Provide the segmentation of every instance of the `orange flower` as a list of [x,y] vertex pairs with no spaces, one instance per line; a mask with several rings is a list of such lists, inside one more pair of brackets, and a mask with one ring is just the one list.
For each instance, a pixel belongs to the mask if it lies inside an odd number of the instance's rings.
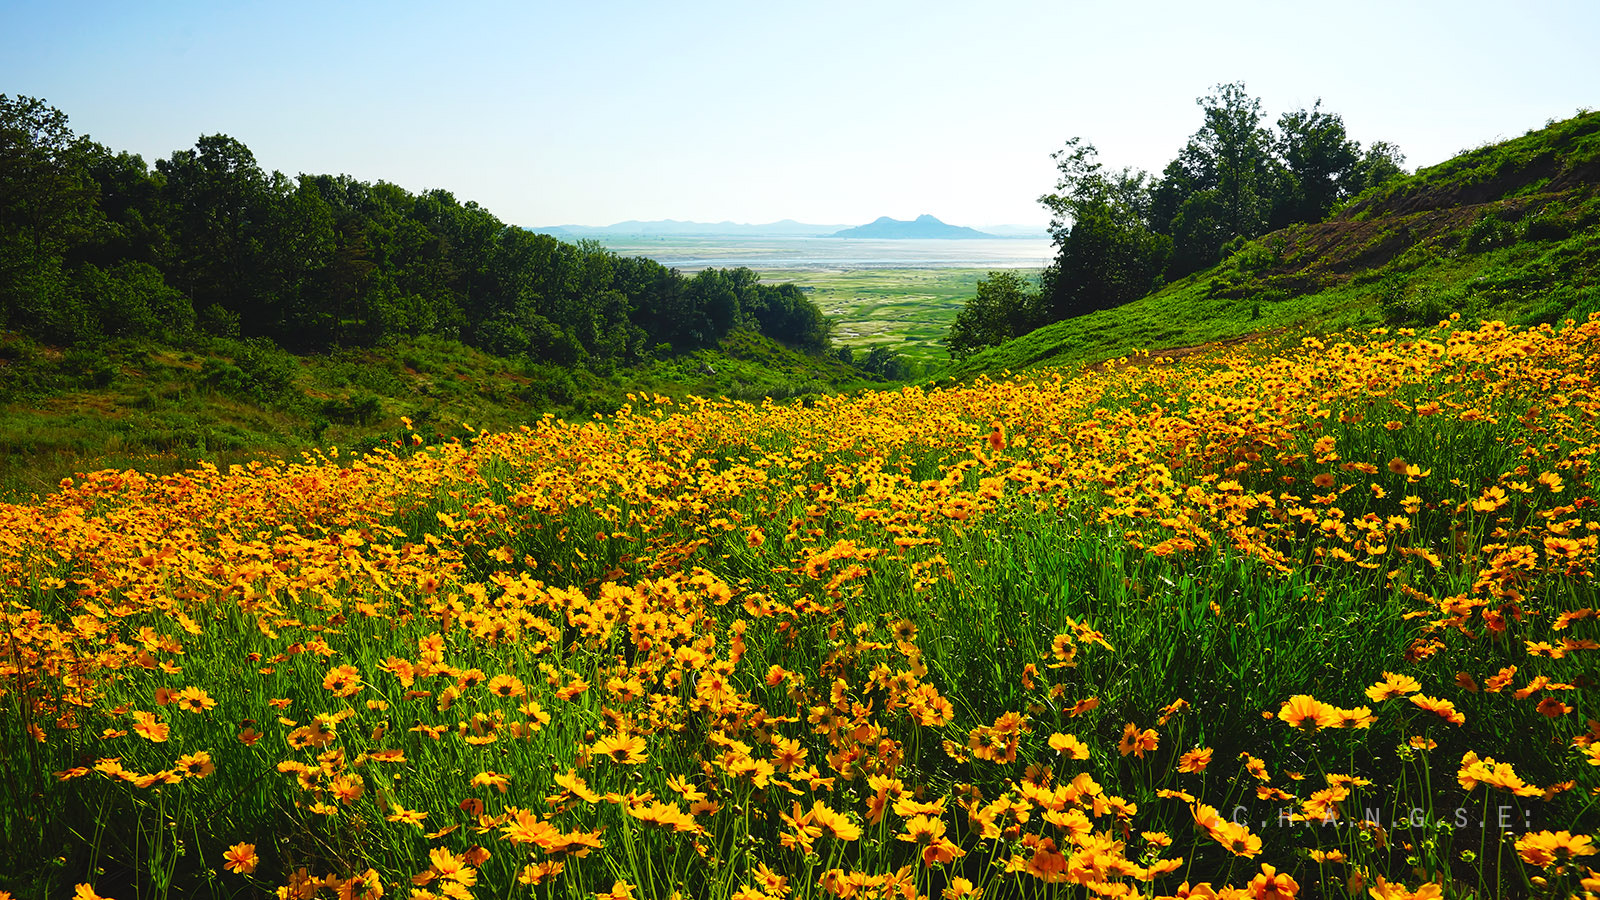
[[1368,893],[1376,900],[1439,900],[1443,897],[1442,886],[1437,882],[1429,882],[1420,886],[1414,891],[1406,889],[1403,884],[1387,882],[1382,875],[1377,875]]
[[173,767],[186,777],[193,778],[205,778],[214,772],[216,767],[207,751],[198,751],[197,753],[180,756]]
[[224,868],[239,874],[251,874],[256,868],[260,861],[254,844],[248,843],[237,843],[224,852]]
[[215,707],[217,702],[211,698],[206,691],[197,687],[186,687],[172,699],[179,707],[193,713],[201,713]]
[[1408,676],[1393,673],[1385,672],[1383,681],[1376,684],[1366,690],[1367,696],[1376,703],[1418,692],[1421,688],[1420,683]]
[[1074,735],[1057,733],[1048,738],[1050,748],[1072,759],[1079,760],[1089,759],[1089,748]]
[[861,829],[841,813],[834,811],[821,800],[813,802],[812,810],[806,815],[810,822],[843,843],[857,840],[862,834]]
[[1367,706],[1362,706],[1351,709],[1335,709],[1338,720],[1337,727],[1344,728],[1368,728],[1376,722],[1376,718]]
[[1137,726],[1132,723],[1127,723],[1118,747],[1120,755],[1127,756],[1132,754],[1141,759],[1149,752],[1155,751],[1159,744],[1159,735],[1152,729],[1139,730]]
[[1527,864],[1541,867],[1562,866],[1580,856],[1594,855],[1596,850],[1591,837],[1586,835],[1574,835],[1565,830],[1556,832],[1544,831],[1527,834],[1517,840],[1515,846],[1521,858]]
[[491,770],[480,772],[472,778],[471,785],[475,787],[486,786],[496,788],[502,795],[508,791],[509,778]]
[[1272,865],[1263,863],[1261,873],[1255,876],[1250,883],[1251,896],[1257,900],[1289,900],[1295,896],[1299,887],[1295,880],[1286,873],[1278,873]]
[[329,670],[322,683],[322,687],[340,697],[349,697],[359,692],[361,688],[361,679],[359,669],[352,665],[342,665]]
[[1270,781],[1270,776],[1267,771],[1264,761],[1253,756],[1246,752],[1240,754],[1240,759],[1245,761],[1247,771],[1255,778],[1263,782]]
[[1075,717],[1091,711],[1099,706],[1100,702],[1098,697],[1090,697],[1077,701],[1074,705],[1068,712],[1069,715]]
[[1337,708],[1317,700],[1309,695],[1295,695],[1282,705],[1277,717],[1291,727],[1309,731],[1338,726],[1340,719]]
[[1456,710],[1452,702],[1448,700],[1438,699],[1419,694],[1409,698],[1413,704],[1424,710],[1435,713],[1453,725],[1461,726],[1465,724],[1465,716]]
[[1537,706],[1537,711],[1548,718],[1559,718],[1571,712],[1574,709],[1550,696],[1541,700]]
[[168,725],[160,721],[151,713],[144,711],[135,711],[133,729],[135,733],[152,742],[160,743],[168,740],[170,729]]
[[411,825],[421,830],[428,813],[421,811],[408,809],[396,803],[387,817],[387,821]]
[[943,900],[967,900],[981,896],[981,891],[967,878],[958,876],[952,879],[942,893]]
[[525,687],[522,681],[516,677],[508,674],[499,674],[490,679],[488,686],[489,692],[496,696],[507,699],[521,698],[525,692]]
[[647,761],[645,739],[636,735],[616,734],[603,737],[594,743],[590,749],[593,754],[606,757],[615,762],[630,765],[638,765]]
[[556,691],[556,696],[563,701],[571,701],[589,689],[589,684],[581,678],[573,678],[568,684]]
[[1200,748],[1188,751],[1181,755],[1177,771],[1185,773],[1201,773],[1205,771],[1213,757],[1213,750],[1209,748]]

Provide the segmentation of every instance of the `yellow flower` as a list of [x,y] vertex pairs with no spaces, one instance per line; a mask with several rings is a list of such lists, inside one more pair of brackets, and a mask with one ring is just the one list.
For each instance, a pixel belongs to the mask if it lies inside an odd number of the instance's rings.
[[503,794],[507,792],[509,787],[509,778],[493,771],[489,770],[477,773],[470,782],[473,787],[492,787]]
[[1565,830],[1553,832],[1547,830],[1526,834],[1517,840],[1515,846],[1522,860],[1527,864],[1542,867],[1563,866],[1578,857],[1596,854],[1596,849],[1590,836],[1580,834],[1576,836]]
[[254,844],[248,843],[239,843],[230,847],[224,854],[224,867],[230,871],[247,875],[253,873],[260,861]]
[[1079,760],[1089,759],[1089,748],[1074,735],[1057,733],[1048,738],[1050,748],[1072,759]]
[[1211,760],[1214,751],[1210,748],[1200,748],[1184,752],[1180,757],[1179,764],[1177,770],[1184,773],[1201,773],[1205,771]]
[[1251,896],[1256,900],[1289,900],[1296,896],[1299,886],[1295,880],[1286,873],[1278,873],[1271,864],[1263,864],[1260,874],[1256,875],[1250,883]]
[[1340,722],[1338,710],[1330,705],[1317,700],[1309,695],[1295,695],[1282,705],[1277,715],[1279,719],[1291,727],[1307,731],[1314,731],[1324,728],[1337,727]]

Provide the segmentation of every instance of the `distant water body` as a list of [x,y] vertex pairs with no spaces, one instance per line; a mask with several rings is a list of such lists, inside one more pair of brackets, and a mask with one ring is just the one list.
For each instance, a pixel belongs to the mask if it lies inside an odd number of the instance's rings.
[[1048,238],[928,240],[918,239],[883,240],[816,237],[724,237],[642,236],[625,238],[599,237],[603,244],[620,255],[648,257],[685,273],[710,268],[745,267],[761,271],[926,268],[977,268],[981,269],[1042,268],[1054,261],[1054,247]]

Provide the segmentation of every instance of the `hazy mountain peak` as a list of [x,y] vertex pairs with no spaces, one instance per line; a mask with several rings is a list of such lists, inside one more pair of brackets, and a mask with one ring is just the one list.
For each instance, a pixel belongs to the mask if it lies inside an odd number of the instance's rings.
[[835,232],[832,236],[844,238],[914,239],[960,239],[991,238],[995,236],[968,227],[951,225],[929,214],[921,214],[914,221],[898,220],[884,215],[868,224]]

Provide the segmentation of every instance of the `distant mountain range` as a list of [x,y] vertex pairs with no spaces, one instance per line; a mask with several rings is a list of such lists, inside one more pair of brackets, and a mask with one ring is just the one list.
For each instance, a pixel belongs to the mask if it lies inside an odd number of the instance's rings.
[[629,220],[606,226],[565,225],[533,228],[534,232],[580,237],[605,235],[610,236],[631,235],[710,236],[828,236],[847,226],[805,224],[790,219],[764,224],[750,224],[730,222],[705,223],[667,219],[654,221]]
[[950,225],[931,215],[924,214],[911,221],[899,220],[888,217],[881,217],[869,224],[837,231],[831,236],[842,238],[908,239],[973,239],[992,238],[996,236],[967,227]]
[[606,226],[565,225],[533,228],[528,230],[567,238],[639,236],[712,237],[820,237],[900,239],[1040,238],[1049,236],[1045,229],[1033,226],[1011,225],[990,226],[984,231],[947,224],[929,214],[910,221],[881,217],[870,224],[854,227],[837,224],[808,224],[789,219],[763,224],[747,224],[728,221],[713,223],[672,220],[643,221],[631,220]]

